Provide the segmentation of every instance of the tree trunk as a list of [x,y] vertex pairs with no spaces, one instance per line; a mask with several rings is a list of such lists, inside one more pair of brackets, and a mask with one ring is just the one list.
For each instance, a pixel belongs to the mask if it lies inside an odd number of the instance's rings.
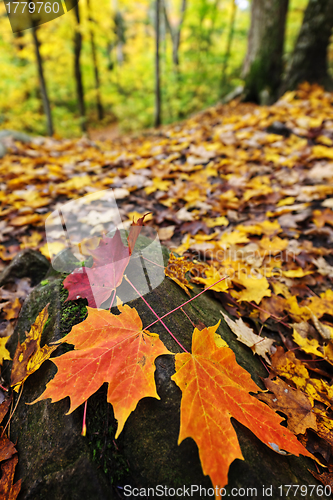
[[80,32],[80,16],[78,4],[77,4],[74,9],[75,14],[77,22],[77,24],[74,39],[74,71],[76,84],[78,104],[79,112],[81,119],[81,128],[84,133],[86,130],[85,104],[84,101],[84,92],[82,78],[81,68],[80,64],[80,60],[82,45],[82,36]]
[[155,42],[156,40],[155,49],[155,111],[154,126],[158,128],[161,124],[161,96],[160,73],[160,14],[161,0],[155,0]]
[[[98,120],[102,120],[104,116],[104,112],[103,107],[101,100],[100,89],[100,82],[98,65],[96,48],[94,36],[94,32],[92,26],[90,26],[90,37],[92,56],[94,71],[95,82],[96,98],[96,103],[98,115]],[[87,0],[88,19],[91,24],[93,21],[91,14],[90,0]]]
[[182,0],[181,9],[180,19],[178,25],[174,28],[171,26],[168,15],[165,3],[165,0],[163,0],[163,8],[166,25],[171,37],[172,41],[172,52],[173,64],[177,69],[179,65],[179,50],[181,35],[181,31],[185,16],[185,13],[187,4],[187,0]]
[[310,0],[305,11],[303,22],[299,33],[285,81],[281,90],[282,92],[288,89],[294,89],[300,82],[307,81],[311,83],[316,82],[332,88],[332,80],[330,80],[328,73],[328,63],[327,59],[329,41],[333,25],[333,0]]
[[126,29],[124,19],[118,5],[118,0],[112,0],[112,9],[114,13],[113,19],[114,21],[114,32],[116,36],[116,41],[115,45],[117,62],[120,67],[124,61],[124,56],[123,47],[126,41],[125,37],[125,33]]
[[46,84],[44,76],[43,66],[43,62],[40,54],[39,47],[40,44],[38,40],[37,34],[36,27],[32,27],[32,33],[34,42],[38,73],[41,93],[44,111],[46,117],[47,123],[47,135],[52,136],[54,132],[53,125],[51,110],[47,90]]
[[253,0],[251,8],[251,23],[248,41],[248,49],[244,64],[243,73],[245,81],[245,99],[260,103],[263,93],[268,93],[269,101],[273,102],[277,96],[280,85],[283,66],[282,61],[286,18],[289,0]]
[[235,23],[237,8],[236,0],[232,0],[232,9],[230,23],[229,27],[229,31],[226,50],[224,60],[223,62],[222,73],[221,88],[223,92],[226,82],[226,76],[228,64],[230,56],[233,38],[234,32]]

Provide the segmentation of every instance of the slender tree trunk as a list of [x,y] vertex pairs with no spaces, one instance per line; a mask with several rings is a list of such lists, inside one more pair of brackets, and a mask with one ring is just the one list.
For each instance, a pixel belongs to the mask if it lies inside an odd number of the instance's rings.
[[288,72],[284,83],[281,90],[282,92],[288,89],[292,89],[296,88],[298,84],[304,81],[321,83],[325,86],[332,88],[332,80],[330,80],[328,73],[328,47],[333,25],[333,0],[310,0],[305,11],[303,21],[294,50]]
[[160,71],[160,16],[161,0],[155,0],[155,62],[155,111],[154,126],[158,128],[161,124],[161,94]]
[[78,3],[74,8],[77,24],[74,39],[74,70],[76,85],[78,105],[79,112],[81,119],[81,128],[84,133],[86,130],[86,123],[85,110],[84,93],[81,69],[80,60],[82,45],[82,36],[80,32],[80,16]]
[[175,31],[175,40],[173,44],[173,61],[176,66],[179,66],[179,50],[181,35],[181,30],[184,20],[186,8],[186,4],[187,4],[186,0],[182,0],[181,11],[181,16],[176,30]]
[[289,0],[252,0],[251,13],[251,23],[248,40],[248,49],[244,64],[243,73],[245,81],[245,99],[253,101],[260,102],[263,92],[268,93],[270,101],[274,101],[277,96],[281,81],[283,66],[282,60],[284,43],[285,27]]
[[40,53],[39,48],[40,44],[38,39],[36,27],[32,27],[32,33],[34,42],[38,73],[41,93],[44,111],[46,117],[47,123],[47,132],[49,136],[52,136],[54,132],[53,125],[51,110],[48,95],[45,78],[44,79],[43,62]]
[[[90,37],[92,56],[94,71],[95,82],[96,98],[96,103],[98,115],[98,120],[102,120],[104,116],[104,112],[100,92],[100,82],[98,65],[97,58],[97,54],[95,42],[94,33],[92,26],[90,26]],[[87,0],[88,19],[91,24],[93,21],[91,13],[90,0]]]
[[172,49],[173,64],[177,69],[179,65],[179,51],[181,36],[181,31],[185,16],[186,9],[187,5],[187,0],[182,0],[180,18],[180,20],[176,28],[173,28],[170,23],[165,3],[165,0],[161,0],[163,1],[163,6],[164,16],[167,28],[170,34],[172,41],[172,45],[173,51]]
[[224,58],[222,70],[221,88],[222,92],[225,86],[226,82],[226,76],[227,72],[228,64],[230,57],[232,44],[234,33],[235,23],[237,8],[236,0],[232,0],[232,9],[229,27],[229,30],[227,43],[226,50]]
[[118,65],[121,66],[124,61],[124,56],[123,47],[125,43],[125,29],[124,20],[118,5],[118,0],[112,0],[112,10],[114,13],[113,17],[115,28],[114,26],[114,30],[116,37],[116,43],[115,47],[116,51],[116,57]]

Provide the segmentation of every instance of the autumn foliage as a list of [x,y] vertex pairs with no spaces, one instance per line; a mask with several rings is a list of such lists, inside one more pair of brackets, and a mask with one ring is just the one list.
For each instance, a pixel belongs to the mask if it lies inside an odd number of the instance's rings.
[[[0,199],[8,198],[10,206],[2,205],[3,246],[0,255],[4,263],[22,248],[39,248],[47,255],[48,251],[41,228],[57,196],[72,198],[111,187],[118,193],[122,212],[129,224],[147,212],[153,213],[144,219],[147,227],[157,229],[162,240],[172,250],[165,274],[186,292],[188,301],[193,299],[193,284],[209,287],[221,302],[221,318],[253,357],[259,355],[268,373],[264,381],[267,392],[260,390],[246,371],[237,364],[233,353],[219,335],[218,325],[202,325],[201,329],[191,327],[192,350],[175,355],[168,351],[150,326],[146,332],[136,309],[118,302],[119,315],[99,308],[116,290],[123,278],[140,225],[133,226],[126,246],[116,232],[113,238],[103,236],[90,251],[93,266],[78,269],[64,280],[71,301],[83,296],[88,302],[88,316],[61,340],[74,347],[65,354],[51,359],[59,370],[38,400],[70,398],[70,412],[86,401],[104,382],[108,383],[108,400],[113,405],[118,424],[118,437],[128,417],[142,397],[158,397],[154,380],[155,360],[158,355],[175,356],[176,371],[172,378],[182,391],[181,416],[179,442],[190,436],[197,443],[204,473],[210,476],[214,485],[226,485],[229,464],[242,455],[230,418],[238,420],[275,452],[310,456],[311,440],[316,439],[316,458],[328,467],[325,482],[333,470],[331,457],[324,451],[332,447],[333,294],[332,289],[333,265],[331,244],[333,240],[333,160],[332,95],[305,84],[297,93],[288,93],[275,106],[258,108],[251,105],[232,105],[213,109],[184,123],[180,128],[169,127],[160,135],[118,142],[111,151],[103,144],[99,150],[84,141],[23,146],[16,143],[0,169],[4,184]],[[39,340],[46,321],[44,309],[15,355],[11,386],[22,385],[25,379],[52,351],[41,351]],[[21,301],[22,284],[0,289],[3,312],[9,325],[17,314],[14,299]],[[276,121],[285,124],[287,131],[282,135],[268,131]],[[68,157],[78,155],[82,161],[68,167]],[[102,225],[106,224],[102,210],[96,212]],[[1,343],[1,358],[9,357]],[[13,163],[17,177],[8,174]],[[60,242],[57,251],[64,248],[65,242]],[[87,215],[85,224],[94,225]]]

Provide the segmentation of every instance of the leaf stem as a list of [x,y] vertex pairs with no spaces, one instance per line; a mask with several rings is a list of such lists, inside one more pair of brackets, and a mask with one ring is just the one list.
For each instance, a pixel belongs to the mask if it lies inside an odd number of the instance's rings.
[[15,406],[10,415],[6,425],[3,430],[1,436],[3,436],[6,430],[6,429],[10,422],[14,413],[15,412],[21,397],[23,390],[24,383],[23,382],[21,386],[21,390],[20,392],[16,403]]
[[125,274],[124,277],[126,280],[132,287],[137,293],[145,303],[147,306],[153,313],[158,319],[155,323],[158,321],[162,322],[161,323],[175,341],[183,350],[184,352],[189,353],[172,333],[162,320],[158,315],[148,303],[136,288],[127,277]]
[[110,313],[111,311],[111,309],[113,305],[114,300],[116,293],[116,289],[112,290],[112,296],[110,305],[109,310]]
[[87,404],[87,399],[84,404],[84,409],[83,422],[81,435],[85,437],[86,435],[86,429],[87,431],[86,424],[86,420]]
[[182,308],[185,305],[189,303],[214,286],[228,277],[226,276],[214,283],[193,297],[174,309],[170,311],[157,320],[153,322],[146,327],[144,328],[146,329],[150,328],[152,326],[162,319],[171,314],[177,310]]
[[268,311],[265,310],[260,307],[252,302],[249,302],[250,305],[259,310],[267,314],[268,314],[277,321],[285,326],[290,329],[292,327],[286,323],[282,320],[273,314]]

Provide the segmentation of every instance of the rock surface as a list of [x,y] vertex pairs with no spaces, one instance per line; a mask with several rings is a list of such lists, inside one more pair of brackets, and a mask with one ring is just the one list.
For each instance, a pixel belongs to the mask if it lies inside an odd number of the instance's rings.
[[[209,478],[202,473],[196,445],[190,438],[178,445],[181,391],[169,378],[174,372],[174,360],[172,356],[161,356],[156,361],[156,385],[161,399],[146,398],[140,401],[136,409],[130,416],[116,444],[114,438],[116,426],[111,405],[106,402],[106,386],[102,387],[88,402],[87,425],[87,437],[81,437],[83,408],[65,416],[69,406],[68,398],[52,405],[48,399],[31,406],[25,405],[40,395],[56,370],[52,362],[48,361],[34,374],[27,379],[21,399],[11,424],[11,438],[17,445],[19,460],[15,477],[23,479],[19,500],[73,500],[98,500],[136,497],[126,496],[121,488],[128,485],[147,488],[159,485],[173,487],[197,485],[208,488],[212,486]],[[269,449],[248,430],[233,420],[245,460],[237,460],[230,466],[228,492],[233,488],[257,488],[256,493],[247,491],[244,498],[268,498],[263,493],[263,485],[272,487],[271,499],[281,498],[278,487],[283,484],[318,484],[308,470],[314,468],[313,463],[304,457],[282,456]],[[43,332],[42,343],[48,343],[59,339],[86,316],[85,300],[66,302],[67,293],[62,286],[63,276],[57,275],[37,286],[24,303],[10,347],[12,354],[18,339],[22,342],[39,312],[49,303],[49,320]],[[158,314],[162,315],[186,301],[188,297],[179,286],[167,278],[145,298]],[[263,366],[251,350],[238,342],[222,319],[218,332],[235,352],[238,363],[250,372],[255,382],[262,387],[260,377],[266,376]],[[208,292],[184,307],[185,311],[195,324],[210,326],[221,320],[221,304]],[[193,327],[182,311],[178,310],[165,319],[165,323],[184,346],[190,350]],[[145,327],[156,319],[140,298],[128,303],[132,307],[136,307]],[[179,348],[159,323],[148,329],[158,334],[171,352],[179,352]],[[205,498],[200,492],[193,492],[192,499]],[[54,353],[58,355],[67,347],[63,346]],[[165,248],[164,256],[167,260],[167,252]],[[195,287],[194,293],[201,291]]]
[[49,261],[39,252],[29,249],[25,249],[17,254],[6,268],[0,274],[0,287],[10,282],[14,282],[18,278],[28,277],[31,279],[32,287],[36,285],[44,278],[50,267]]
[[24,133],[12,130],[4,129],[5,130],[0,130],[0,158],[1,158],[6,154],[7,150],[6,144],[8,140],[10,140],[19,141],[23,143],[27,143],[31,142],[32,138],[28,135]]

